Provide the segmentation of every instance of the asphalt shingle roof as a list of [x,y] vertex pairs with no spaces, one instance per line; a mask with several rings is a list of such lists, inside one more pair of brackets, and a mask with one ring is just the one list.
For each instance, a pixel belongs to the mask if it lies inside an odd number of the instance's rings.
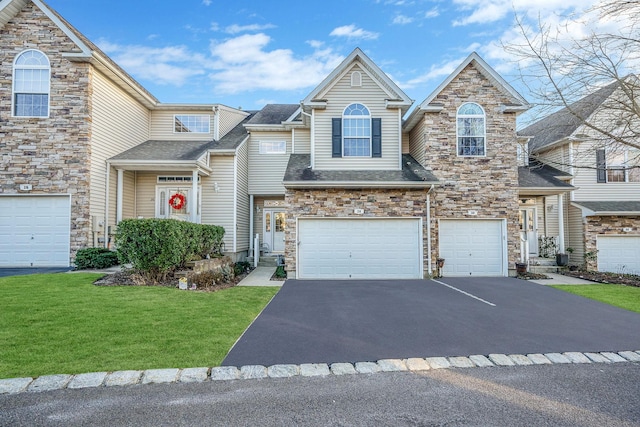
[[110,160],[115,160],[172,161],[183,161],[198,160],[208,149],[213,141],[178,141],[156,140],[148,140],[111,158]]
[[389,182],[408,183],[415,182],[434,183],[439,180],[431,173],[423,167],[411,156],[407,154],[403,154],[402,161],[402,170],[363,170],[359,171],[349,170],[312,170],[310,167],[310,154],[291,154],[283,182],[286,183],[314,182],[325,182],[330,185],[331,182]]
[[272,124],[280,124],[288,119],[300,108],[300,104],[268,104],[247,122],[247,124],[265,125]]
[[575,188],[568,183],[557,178],[560,176],[571,176],[571,175],[547,165],[541,164],[537,164],[529,166],[522,166],[518,168],[518,183],[520,188],[558,188],[556,187],[570,189]]
[[214,141],[209,149],[216,150],[229,150],[236,149],[246,138],[249,134],[244,125],[247,123],[255,116],[256,112],[248,112],[251,114],[245,118],[242,122],[237,125],[230,131],[225,135],[218,141]]
[[592,211],[596,212],[634,212],[640,215],[640,201],[579,201],[574,203],[584,207]]
[[602,88],[566,107],[542,119],[523,129],[518,131],[518,135],[525,136],[532,136],[529,142],[529,149],[534,153],[556,142],[573,134],[583,122],[583,119],[588,119],[594,112],[614,91],[620,83],[616,81]]

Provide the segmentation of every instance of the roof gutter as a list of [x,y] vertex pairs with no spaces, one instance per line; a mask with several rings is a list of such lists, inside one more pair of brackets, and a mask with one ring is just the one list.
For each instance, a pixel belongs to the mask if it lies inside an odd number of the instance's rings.
[[420,181],[409,182],[387,181],[382,181],[378,182],[372,181],[284,181],[283,184],[286,188],[292,188],[296,189],[301,188],[348,188],[352,189],[357,188],[382,188],[386,189],[395,188],[426,188],[441,184],[440,182]]

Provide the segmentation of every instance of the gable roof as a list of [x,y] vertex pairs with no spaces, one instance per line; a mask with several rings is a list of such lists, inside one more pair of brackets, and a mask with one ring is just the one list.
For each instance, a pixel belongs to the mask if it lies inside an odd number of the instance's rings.
[[405,131],[410,131],[418,122],[423,112],[431,111],[441,111],[442,105],[433,102],[436,98],[466,67],[471,64],[490,81],[497,89],[503,93],[510,99],[510,103],[503,105],[503,112],[522,112],[530,109],[530,104],[507,82],[475,52],[473,52],[410,114],[405,123]]
[[640,201],[579,201],[575,202],[571,202],[572,205],[582,209],[584,215],[589,216],[640,216]]
[[580,127],[584,120],[589,118],[596,110],[619,86],[619,82],[616,81],[590,94],[570,105],[555,112],[523,129],[517,132],[519,136],[528,137],[532,137],[529,141],[529,148],[532,153],[543,149],[573,135],[576,130]]
[[290,120],[294,114],[300,109],[300,105],[296,104],[267,104],[264,108],[256,113],[251,119],[246,122],[247,125],[272,125],[276,124],[278,125]]
[[312,107],[323,108],[326,106],[326,100],[319,98],[337,83],[351,67],[356,62],[362,65],[363,69],[373,78],[388,95],[387,102],[387,106],[400,107],[404,115],[413,102],[396,83],[383,72],[360,48],[356,48],[304,99],[300,102],[302,106],[307,113]]
[[571,175],[545,164],[538,163],[534,166],[522,166],[518,167],[518,185],[520,194],[552,195],[568,191],[575,190],[575,187],[559,178],[562,177],[570,179]]
[[128,93],[149,108],[156,106],[159,102],[156,98],[80,32],[42,0],[6,0],[0,3],[0,29],[4,26],[22,10],[25,6],[31,2],[39,9],[78,47],[78,51],[70,52],[62,52],[62,56],[72,61],[83,62],[89,62],[109,77]]

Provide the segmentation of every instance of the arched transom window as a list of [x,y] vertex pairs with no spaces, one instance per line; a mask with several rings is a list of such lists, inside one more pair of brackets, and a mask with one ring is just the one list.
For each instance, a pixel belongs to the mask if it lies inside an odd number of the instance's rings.
[[457,114],[457,152],[458,156],[485,156],[486,150],[485,113],[481,106],[475,103],[466,103],[459,107]]
[[344,111],[343,116],[343,150],[344,156],[367,157],[371,157],[371,118],[369,110],[363,105],[358,103],[350,104]]
[[46,55],[39,51],[35,50],[27,50],[18,55],[14,63],[13,84],[13,116],[38,117],[49,117],[50,68],[50,64]]

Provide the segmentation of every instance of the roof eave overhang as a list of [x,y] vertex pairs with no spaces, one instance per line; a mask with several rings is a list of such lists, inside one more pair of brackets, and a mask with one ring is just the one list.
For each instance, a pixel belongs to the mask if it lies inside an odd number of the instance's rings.
[[576,190],[576,187],[518,187],[518,196],[545,196],[562,194],[567,192]]
[[196,161],[185,161],[163,160],[125,160],[111,159],[106,162],[114,168],[119,168],[124,170],[151,171],[156,171],[160,170],[165,171],[173,171],[196,170],[200,173],[207,176],[210,175],[213,170],[209,167]]
[[578,202],[571,202],[571,205],[578,208],[582,211],[583,216],[640,216],[640,211],[595,211],[586,207],[582,205]]
[[422,181],[410,182],[388,181],[375,182],[369,181],[284,181],[283,184],[286,188],[298,189],[329,188],[344,188],[348,189],[367,188],[381,188],[385,189],[402,188],[412,188],[416,189],[429,188],[434,185],[440,185],[440,181]]

